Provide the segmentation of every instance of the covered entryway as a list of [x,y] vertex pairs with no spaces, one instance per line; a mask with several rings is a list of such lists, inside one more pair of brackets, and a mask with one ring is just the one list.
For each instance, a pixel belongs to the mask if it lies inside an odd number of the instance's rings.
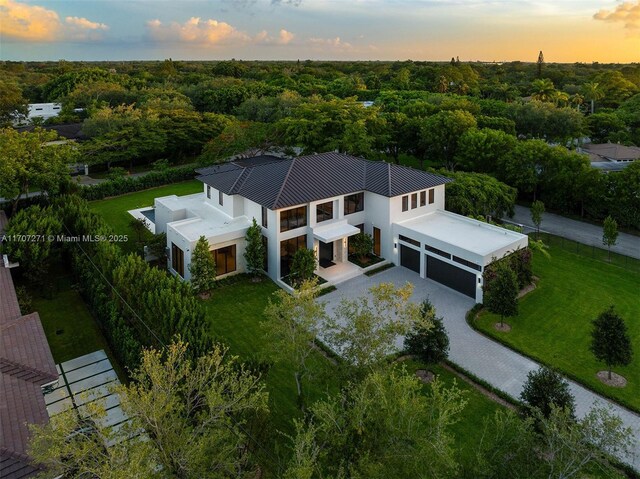
[[426,274],[427,278],[431,279],[473,298],[476,299],[476,274],[467,271],[429,255],[426,255]]
[[420,252],[410,247],[400,244],[400,264],[405,267],[419,274],[421,273],[420,269]]

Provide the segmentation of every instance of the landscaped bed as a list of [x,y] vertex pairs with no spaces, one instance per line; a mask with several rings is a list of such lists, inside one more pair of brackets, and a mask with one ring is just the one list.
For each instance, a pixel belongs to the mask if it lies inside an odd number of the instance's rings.
[[348,256],[348,260],[353,263],[362,268],[366,268],[381,262],[385,259],[371,253],[363,258],[356,254],[351,254]]
[[[637,295],[640,290],[640,273],[553,246],[549,250],[552,257],[548,259],[536,252],[533,261],[533,273],[540,278],[536,288],[521,299],[519,305],[519,315],[505,321],[512,327],[510,332],[497,332],[493,325],[501,319],[484,310],[473,324],[484,333],[542,362],[558,368],[568,375],[580,381],[588,387],[640,411],[640,315],[640,302]],[[610,305],[614,305],[618,313],[625,319],[632,342],[636,349],[632,363],[628,366],[613,369],[619,374],[625,377],[629,383],[623,388],[614,388],[603,384],[595,375],[607,367],[596,361],[589,349],[592,328],[591,321]]]

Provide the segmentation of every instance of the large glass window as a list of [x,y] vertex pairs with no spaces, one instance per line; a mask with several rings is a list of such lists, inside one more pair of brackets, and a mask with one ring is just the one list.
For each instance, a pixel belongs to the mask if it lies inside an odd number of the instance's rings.
[[293,256],[297,250],[307,247],[307,237],[305,234],[300,236],[281,241],[280,246],[281,273],[281,277],[287,276],[290,272],[290,267]]
[[411,196],[411,209],[414,209],[418,207],[418,197],[417,193],[413,193]]
[[430,189],[429,192],[429,204],[433,204],[434,202],[434,189]]
[[268,210],[266,207],[262,207],[262,221],[261,223],[264,228],[268,228]]
[[319,222],[325,221],[333,219],[333,201],[329,201],[329,202],[318,204],[316,208],[316,220],[319,224]]
[[236,245],[231,245],[226,247],[217,249],[212,252],[214,256],[216,265],[216,276],[227,274],[236,271]]
[[363,192],[359,193],[353,194],[344,197],[344,215],[347,215],[362,211],[364,210],[364,193]]
[[183,250],[178,247],[172,242],[171,255],[172,265],[172,269],[176,272],[182,277],[184,277],[184,254]]
[[280,211],[280,231],[283,232],[293,229],[305,226],[307,225],[307,206],[302,206],[296,208]]
[[404,212],[408,211],[409,207],[409,199],[408,195],[406,195],[402,197],[402,211]]
[[421,191],[420,194],[420,206],[422,207],[426,205],[426,191]]
[[224,200],[223,192],[221,191],[219,191],[219,205],[223,206]]

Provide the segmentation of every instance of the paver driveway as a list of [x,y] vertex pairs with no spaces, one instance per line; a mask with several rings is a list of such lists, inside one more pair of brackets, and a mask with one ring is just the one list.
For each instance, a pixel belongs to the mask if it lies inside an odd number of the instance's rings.
[[[529,372],[538,369],[539,365],[535,362],[478,333],[466,323],[465,314],[474,304],[474,300],[466,296],[429,279],[423,279],[416,273],[405,268],[397,266],[370,277],[362,275],[338,285],[336,290],[322,297],[321,300],[327,302],[327,311],[331,312],[343,297],[358,297],[367,293],[370,287],[382,282],[390,282],[399,287],[409,281],[415,285],[412,300],[419,302],[428,297],[436,309],[437,315],[442,317],[450,339],[450,359],[478,377],[514,397],[518,397]],[[611,407],[627,426],[632,428],[638,441],[634,456],[621,459],[640,470],[640,416],[621,407],[573,382],[568,381],[576,401],[576,409],[579,416],[584,415],[597,401]],[[397,345],[402,348],[402,338],[398,338]]]

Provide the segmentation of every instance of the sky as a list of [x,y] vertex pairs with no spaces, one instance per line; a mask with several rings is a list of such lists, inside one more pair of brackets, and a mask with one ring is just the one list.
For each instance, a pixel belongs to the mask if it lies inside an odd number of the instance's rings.
[[0,0],[0,60],[153,60],[171,58],[178,60],[256,59],[261,60],[331,59],[340,60],[447,60],[456,55],[462,61],[536,61],[541,49],[547,62],[640,62],[640,1],[586,0],[206,0]]

